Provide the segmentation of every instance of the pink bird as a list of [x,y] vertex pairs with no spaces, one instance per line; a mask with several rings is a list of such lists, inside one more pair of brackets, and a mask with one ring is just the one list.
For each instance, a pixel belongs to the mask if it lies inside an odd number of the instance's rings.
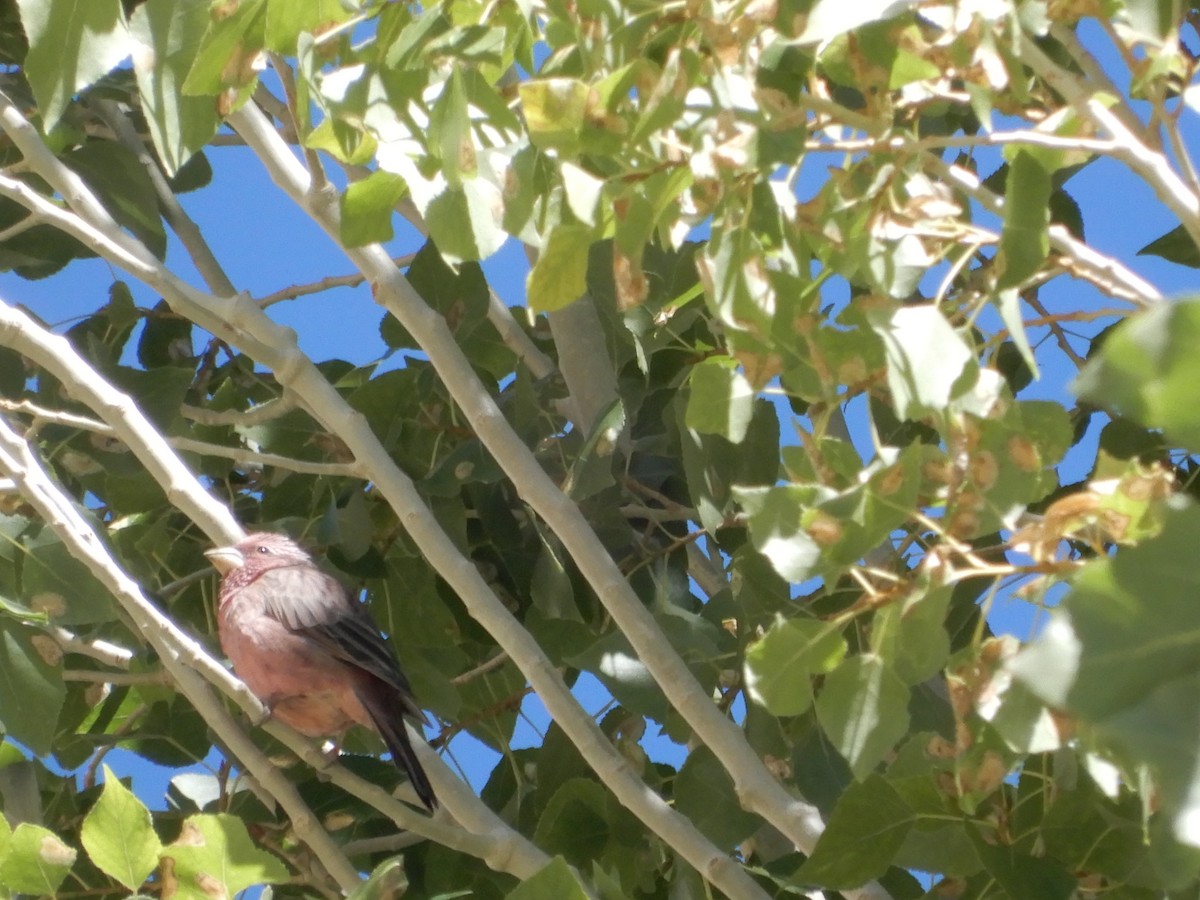
[[279,721],[310,737],[339,737],[354,723],[374,729],[384,740],[396,766],[406,773],[421,802],[432,812],[438,805],[433,789],[415,755],[404,722],[404,715],[427,721],[414,700],[411,687],[365,608],[351,597],[337,580],[319,570],[302,547],[283,535],[255,532],[234,546],[214,548],[204,554],[222,575],[219,592],[218,626],[221,645],[237,674]]

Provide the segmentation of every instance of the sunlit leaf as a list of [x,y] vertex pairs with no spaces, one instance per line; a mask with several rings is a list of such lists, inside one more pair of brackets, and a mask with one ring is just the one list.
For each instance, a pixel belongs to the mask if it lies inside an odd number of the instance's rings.
[[150,813],[138,798],[114,776],[111,770],[104,766],[104,791],[85,819],[81,831],[81,841],[91,860],[96,866],[132,891],[136,890],[157,866],[161,844],[152,826]]
[[29,42],[29,52],[24,64],[24,73],[38,101],[40,113],[47,129],[55,126],[75,93],[93,84],[127,57],[132,49],[120,0],[18,0],[22,23]]

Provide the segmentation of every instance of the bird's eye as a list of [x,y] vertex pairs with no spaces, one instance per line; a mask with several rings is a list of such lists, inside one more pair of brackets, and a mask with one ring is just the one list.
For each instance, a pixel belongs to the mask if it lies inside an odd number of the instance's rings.
[[272,552],[268,546],[260,545],[256,547],[256,551],[261,554],[268,555]]

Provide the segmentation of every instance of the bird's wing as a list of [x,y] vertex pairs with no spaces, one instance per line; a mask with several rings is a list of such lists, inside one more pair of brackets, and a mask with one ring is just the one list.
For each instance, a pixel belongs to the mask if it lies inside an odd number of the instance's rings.
[[367,672],[396,689],[408,714],[426,722],[425,714],[414,702],[411,686],[366,610],[349,596],[344,588],[337,580],[314,567],[297,565],[270,569],[261,574],[254,583],[261,588],[265,612],[285,625],[289,630],[310,640],[336,658]]

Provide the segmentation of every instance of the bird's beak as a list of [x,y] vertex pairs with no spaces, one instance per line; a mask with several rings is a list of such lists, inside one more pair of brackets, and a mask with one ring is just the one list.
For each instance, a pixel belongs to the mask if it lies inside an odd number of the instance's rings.
[[221,575],[225,575],[243,566],[246,560],[241,551],[232,546],[214,548],[204,552],[204,554]]

